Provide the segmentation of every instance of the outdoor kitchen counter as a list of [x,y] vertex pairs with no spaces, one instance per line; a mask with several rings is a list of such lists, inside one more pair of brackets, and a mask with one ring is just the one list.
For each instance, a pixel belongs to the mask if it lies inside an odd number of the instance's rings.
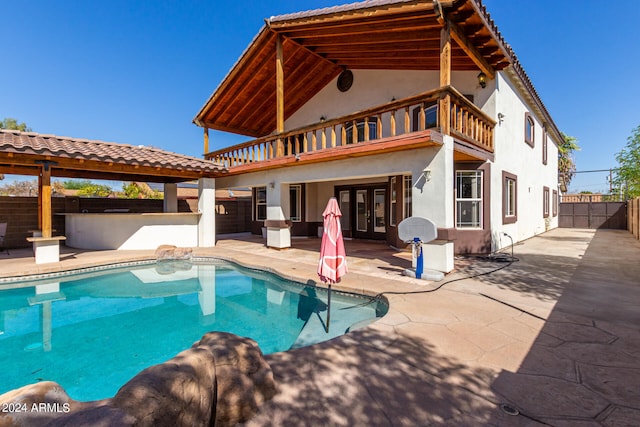
[[65,213],[57,214],[65,216],[65,224],[66,246],[81,249],[103,250],[116,249],[130,250],[153,249],[165,244],[181,247],[193,247],[198,246],[198,225],[201,214],[197,213],[139,213],[117,212],[106,212],[102,213]]

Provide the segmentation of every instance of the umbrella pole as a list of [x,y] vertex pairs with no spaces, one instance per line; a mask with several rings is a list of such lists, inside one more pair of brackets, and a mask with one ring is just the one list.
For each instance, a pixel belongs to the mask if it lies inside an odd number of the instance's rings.
[[327,319],[325,331],[326,331],[327,334],[329,331],[330,318],[331,302],[331,285],[329,282],[328,289],[328,294],[327,313]]

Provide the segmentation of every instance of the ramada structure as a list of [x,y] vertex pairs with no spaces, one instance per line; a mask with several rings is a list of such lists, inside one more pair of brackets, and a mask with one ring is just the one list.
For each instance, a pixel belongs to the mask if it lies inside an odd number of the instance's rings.
[[[253,187],[253,231],[266,227],[268,247],[285,248],[291,245],[291,236],[316,236],[328,198],[336,196],[343,212],[342,225],[346,238],[386,240],[392,246],[401,246],[396,229],[402,219],[413,215],[433,220],[438,228],[438,239],[425,246],[426,267],[448,272],[453,268],[454,253],[487,253],[557,226],[558,175],[557,158],[561,134],[510,46],[506,43],[480,0],[371,0],[358,3],[272,17],[265,24],[193,121],[204,129],[204,156],[226,167],[229,171],[216,179],[216,188]],[[209,151],[209,129],[240,134],[256,139],[219,150]]]
[[[163,244],[172,244],[178,246],[215,246],[215,177],[225,173],[226,169],[219,164],[144,146],[138,146],[9,130],[0,130],[0,173],[38,176],[38,228],[28,240],[33,241],[36,264],[59,262],[59,242],[65,240],[68,246],[85,249],[154,249]],[[83,178],[164,183],[164,212],[157,214],[145,214],[118,212],[84,213],[65,213],[65,235],[55,235],[52,225],[51,197],[52,193],[51,177]],[[179,213],[177,207],[177,182],[198,180],[198,213]]]

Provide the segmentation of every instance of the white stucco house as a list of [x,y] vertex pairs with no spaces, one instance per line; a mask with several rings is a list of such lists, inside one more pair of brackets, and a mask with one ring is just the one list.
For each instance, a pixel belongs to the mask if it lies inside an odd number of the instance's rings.
[[[216,178],[216,188],[252,187],[254,233],[266,226],[268,247],[285,248],[291,244],[291,236],[316,236],[322,223],[322,211],[330,197],[337,197],[343,214],[342,225],[346,238],[384,240],[393,246],[401,246],[396,229],[401,220],[412,215],[431,219],[438,226],[438,239],[425,247],[426,266],[446,272],[452,270],[455,253],[487,253],[557,226],[558,181],[557,155],[562,136],[510,46],[504,40],[480,0],[448,1],[375,0],[273,17],[268,20],[193,120],[204,129],[205,157],[224,164],[229,172]],[[210,152],[209,129],[246,135],[248,142]]]

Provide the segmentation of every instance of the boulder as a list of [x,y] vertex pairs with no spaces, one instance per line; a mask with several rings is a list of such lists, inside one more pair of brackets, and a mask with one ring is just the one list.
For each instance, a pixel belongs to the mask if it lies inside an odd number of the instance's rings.
[[177,247],[173,245],[160,245],[155,252],[155,256],[157,260],[183,260],[190,259],[192,254],[192,248],[183,248]]
[[51,381],[45,381],[37,383],[30,384],[0,395],[0,427],[19,426],[42,426],[54,419],[65,415],[76,409],[84,408],[86,404],[82,402],[77,402],[71,399],[60,385]]
[[46,425],[51,427],[70,426],[211,426],[230,426],[250,420],[262,403],[275,395],[276,387],[272,372],[256,342],[250,339],[223,332],[211,332],[206,334],[189,349],[185,350],[166,362],[145,369],[120,388],[113,398],[92,402],[74,402],[56,382],[45,382],[29,385],[0,396],[0,401],[31,409],[33,404],[44,405],[47,411],[32,411],[0,413],[0,427]]
[[197,348],[208,348],[213,354],[216,361],[217,381],[217,402],[215,416],[215,426],[231,426],[250,419],[264,402],[272,398],[276,393],[276,386],[272,370],[265,360],[257,343],[253,340],[222,332],[209,332],[203,336],[201,340],[193,345]]

